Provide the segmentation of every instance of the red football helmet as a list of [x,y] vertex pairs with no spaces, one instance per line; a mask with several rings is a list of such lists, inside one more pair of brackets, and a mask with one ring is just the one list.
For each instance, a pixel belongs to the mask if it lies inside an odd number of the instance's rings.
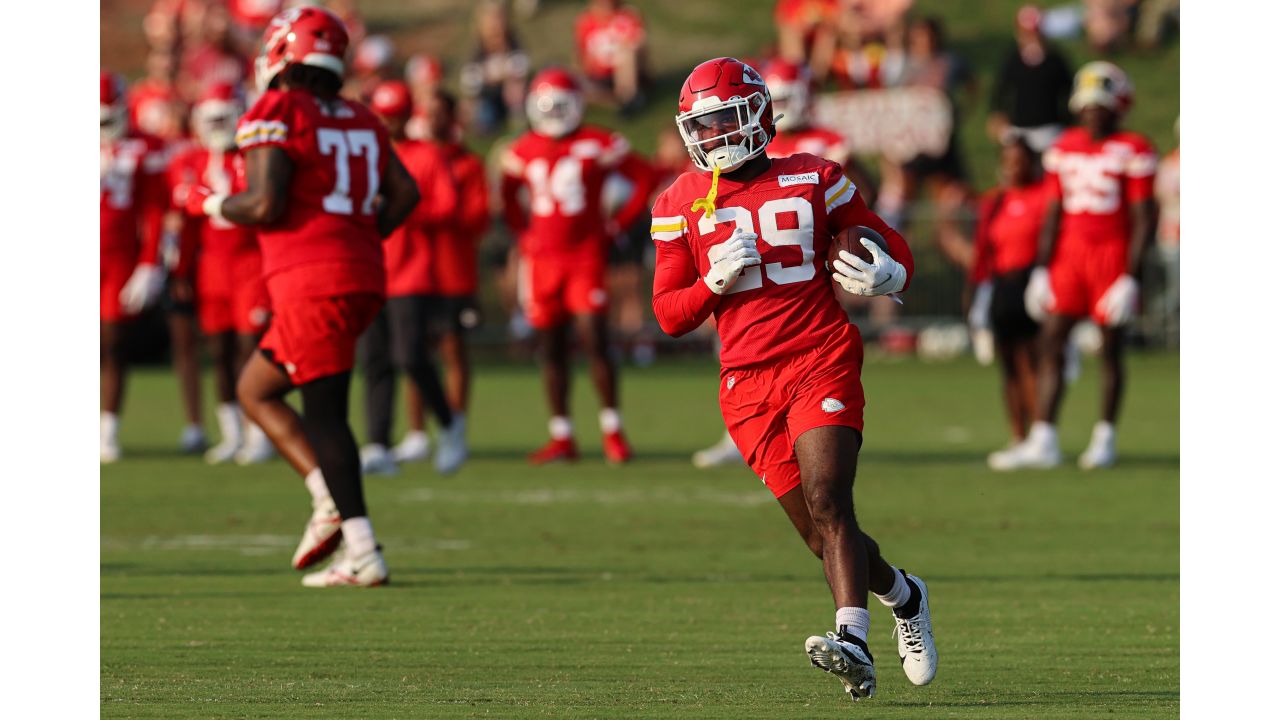
[[291,64],[302,64],[326,69],[341,77],[345,68],[343,59],[349,43],[348,33],[342,21],[331,12],[317,7],[299,6],[284,11],[274,17],[264,33],[263,46],[255,62],[255,73],[259,91],[265,91],[273,80]]
[[1072,93],[1069,100],[1069,108],[1074,113],[1079,113],[1088,105],[1100,105],[1109,109],[1120,115],[1124,115],[1132,105],[1133,97],[1133,87],[1126,73],[1119,67],[1112,63],[1104,61],[1093,61],[1082,66],[1075,76]]
[[762,154],[775,133],[772,104],[768,87],[759,73],[749,65],[734,58],[723,57],[707,61],[694,68],[682,87],[676,124],[691,158],[698,168],[709,171],[718,167],[721,172],[729,172],[739,167],[748,160]]
[[571,74],[561,68],[549,68],[538,73],[532,80],[526,103],[526,110],[531,126],[536,133],[555,138],[563,137],[580,127],[583,114],[583,97],[579,84]]
[[443,67],[438,59],[428,54],[420,53],[411,56],[405,63],[404,75],[407,82],[415,86],[433,86],[439,84],[443,78]]
[[777,58],[769,62],[764,68],[762,74],[766,83],[773,105],[775,126],[780,131],[788,131],[803,127],[807,124],[811,108],[811,93],[813,82],[811,74],[806,66]]
[[123,78],[119,75],[103,69],[101,75],[100,107],[101,143],[109,143],[124,135],[128,125],[128,114],[126,98],[127,87]]
[[406,118],[412,114],[413,105],[410,90],[404,82],[396,80],[382,81],[374,89],[371,98],[370,107],[374,112],[383,117]]
[[235,130],[240,116],[244,111],[244,101],[238,86],[228,83],[215,83],[207,87],[192,109],[191,120],[192,131],[201,145],[209,149],[228,150],[234,147]]

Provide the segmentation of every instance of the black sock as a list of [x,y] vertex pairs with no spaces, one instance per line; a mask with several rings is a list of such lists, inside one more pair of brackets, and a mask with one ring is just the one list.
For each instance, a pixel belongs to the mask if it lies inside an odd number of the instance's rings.
[[893,609],[894,615],[899,618],[909,618],[913,617],[919,613],[920,605],[922,598],[922,593],[917,583],[910,578],[904,570],[899,570],[903,575],[904,579],[910,588],[910,597],[906,603],[900,607]]

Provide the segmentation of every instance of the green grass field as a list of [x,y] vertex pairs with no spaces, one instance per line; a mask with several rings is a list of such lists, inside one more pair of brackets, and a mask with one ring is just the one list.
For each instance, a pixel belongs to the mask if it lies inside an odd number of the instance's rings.
[[[1178,358],[1172,355],[1135,356],[1120,443],[1123,461],[1115,470],[1088,474],[1073,469],[1003,476],[987,471],[982,458],[1006,439],[996,406],[995,371],[966,362],[871,361],[864,375],[869,395],[866,444],[857,487],[860,520],[892,560],[930,582],[941,665],[931,687],[911,688],[897,667],[888,612],[873,601],[872,647],[881,668],[879,697],[853,708],[835,680],[808,666],[803,638],[830,629],[833,607],[820,570],[763,487],[745,468],[696,472],[687,455],[718,437],[715,370],[710,362],[670,362],[624,375],[625,411],[640,459],[623,469],[603,465],[586,377],[579,377],[575,403],[587,459],[573,467],[529,468],[522,456],[544,437],[544,417],[535,370],[503,366],[481,368],[472,415],[474,459],[458,476],[442,480],[421,464],[367,484],[371,513],[392,572],[392,585],[374,590],[304,590],[288,561],[308,511],[306,492],[281,461],[250,469],[210,466],[172,453],[181,423],[172,376],[148,370],[133,377],[121,436],[129,458],[102,471],[101,604],[101,710],[109,718],[745,717],[1006,718],[1169,718],[1179,714]],[[1063,445],[1071,460],[1083,448],[1096,411],[1096,366],[1089,364],[1063,410]]]

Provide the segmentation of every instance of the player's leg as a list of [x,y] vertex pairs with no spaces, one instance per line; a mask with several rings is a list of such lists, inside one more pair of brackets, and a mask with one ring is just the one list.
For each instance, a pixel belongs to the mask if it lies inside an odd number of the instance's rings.
[[231,461],[242,446],[243,438],[240,411],[235,395],[235,388],[240,356],[237,335],[229,328],[224,331],[207,334],[208,344],[212,361],[218,405],[216,413],[220,434],[220,441],[205,453],[205,460],[212,465]]
[[100,320],[100,370],[101,382],[100,461],[104,463],[116,462],[121,454],[118,438],[119,414],[121,410],[125,386],[126,362],[123,338],[125,328],[123,323],[106,320]]
[[391,337],[389,309],[384,307],[361,336],[357,348],[364,375],[366,430],[366,444],[359,452],[363,472],[370,474],[390,475],[397,473],[398,469],[389,449],[396,380],[391,354]]
[[529,456],[529,461],[535,464],[577,459],[577,450],[568,410],[569,388],[570,322],[563,321],[552,326],[538,329],[537,333],[542,363],[542,376],[545,394],[551,414],[549,425],[550,442]]
[[180,449],[186,453],[202,452],[207,444],[202,425],[199,356],[199,333],[190,299],[174,298],[175,306],[168,316],[174,370],[177,378],[186,421],[180,440]]
[[992,454],[988,459],[990,467],[997,470],[1011,470],[1023,468],[1051,468],[1060,464],[1060,452],[1057,435],[1056,424],[1064,388],[1063,373],[1067,343],[1072,329],[1077,321],[1076,317],[1059,314],[1049,314],[1042,323],[1035,345],[1037,358],[1035,376],[1036,400],[1032,423],[1024,441],[1007,450]]
[[610,353],[608,323],[608,317],[606,313],[578,314],[575,319],[582,349],[588,360],[591,375],[601,406],[599,420],[603,438],[604,453],[607,460],[613,463],[624,463],[631,459],[632,452],[623,432],[618,400],[618,372]]
[[471,372],[468,348],[463,330],[452,329],[441,337],[440,351],[445,370],[445,391],[451,408],[457,413],[465,413],[469,405],[471,381]]
[[409,376],[425,403],[437,420],[441,428],[435,462],[436,470],[443,474],[451,474],[459,469],[467,456],[464,420],[455,417],[447,402],[437,367],[431,358],[432,346],[428,343],[431,300],[424,295],[391,299],[387,309],[391,334],[391,350],[393,362]]
[[[240,282],[232,290],[232,325],[235,331],[235,375],[239,375],[255,351],[259,342],[269,327],[271,321],[270,298],[264,282],[261,278],[261,259],[251,255],[237,262],[234,277]],[[275,449],[267,435],[256,423],[244,416],[242,411],[243,441],[234,458],[238,464],[245,465],[264,463],[275,457]]]
[[283,399],[294,387],[287,374],[260,350],[251,355],[241,372],[237,384],[237,397],[245,414],[261,428],[287,462],[301,475],[305,477],[317,466],[315,455],[304,433],[300,415]]
[[338,585],[379,586],[387,581],[388,574],[369,520],[362,485],[360,455],[348,421],[351,372],[346,371],[312,380],[301,385],[299,389],[303,400],[302,428],[312,448],[325,483],[341,518],[341,533],[345,547],[344,554],[327,569],[304,576],[303,584],[312,587],[326,587]]
[[1116,433],[1115,426],[1126,381],[1123,353],[1125,327],[1104,327],[1102,331],[1101,366],[1102,392],[1101,420],[1093,427],[1090,443],[1079,459],[1079,466],[1085,469],[1105,468],[1113,465],[1116,459],[1115,440]]
[[402,388],[405,398],[406,433],[392,450],[392,457],[399,463],[427,460],[430,452],[430,440],[426,430],[424,401],[415,383],[409,378],[405,378]]

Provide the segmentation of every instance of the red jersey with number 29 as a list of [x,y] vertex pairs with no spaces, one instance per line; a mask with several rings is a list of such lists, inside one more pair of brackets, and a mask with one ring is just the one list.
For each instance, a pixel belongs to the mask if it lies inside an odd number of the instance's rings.
[[304,90],[268,90],[241,119],[236,136],[237,146],[246,154],[257,148],[275,146],[286,152],[293,166],[284,217],[258,230],[263,257],[263,273],[273,298],[386,291],[381,240],[376,227],[376,198],[392,149],[386,129],[373,113],[359,103],[339,97],[327,104]]
[[1065,131],[1043,157],[1045,177],[1051,196],[1060,199],[1062,210],[1058,248],[1070,252],[1106,244],[1126,245],[1130,237],[1129,209],[1135,204],[1151,198],[1158,159],[1151,143],[1139,133],[1121,131],[1101,140],[1094,140],[1085,128],[1075,127]]
[[[845,228],[862,224],[878,231],[889,242],[889,254],[906,268],[909,282],[915,265],[905,240],[869,209],[839,164],[806,154],[773,160],[770,169],[745,183],[721,176],[712,218],[690,206],[709,193],[711,174],[695,171],[683,174],[655,201],[651,232],[656,248],[653,306],[659,323],[668,334],[681,335],[701,325],[713,311],[722,343],[721,363],[724,368],[738,368],[774,362],[814,349],[850,322],[837,300],[825,261],[833,236]],[[762,264],[746,268],[724,296],[716,296],[702,280],[736,227],[758,234]]]

